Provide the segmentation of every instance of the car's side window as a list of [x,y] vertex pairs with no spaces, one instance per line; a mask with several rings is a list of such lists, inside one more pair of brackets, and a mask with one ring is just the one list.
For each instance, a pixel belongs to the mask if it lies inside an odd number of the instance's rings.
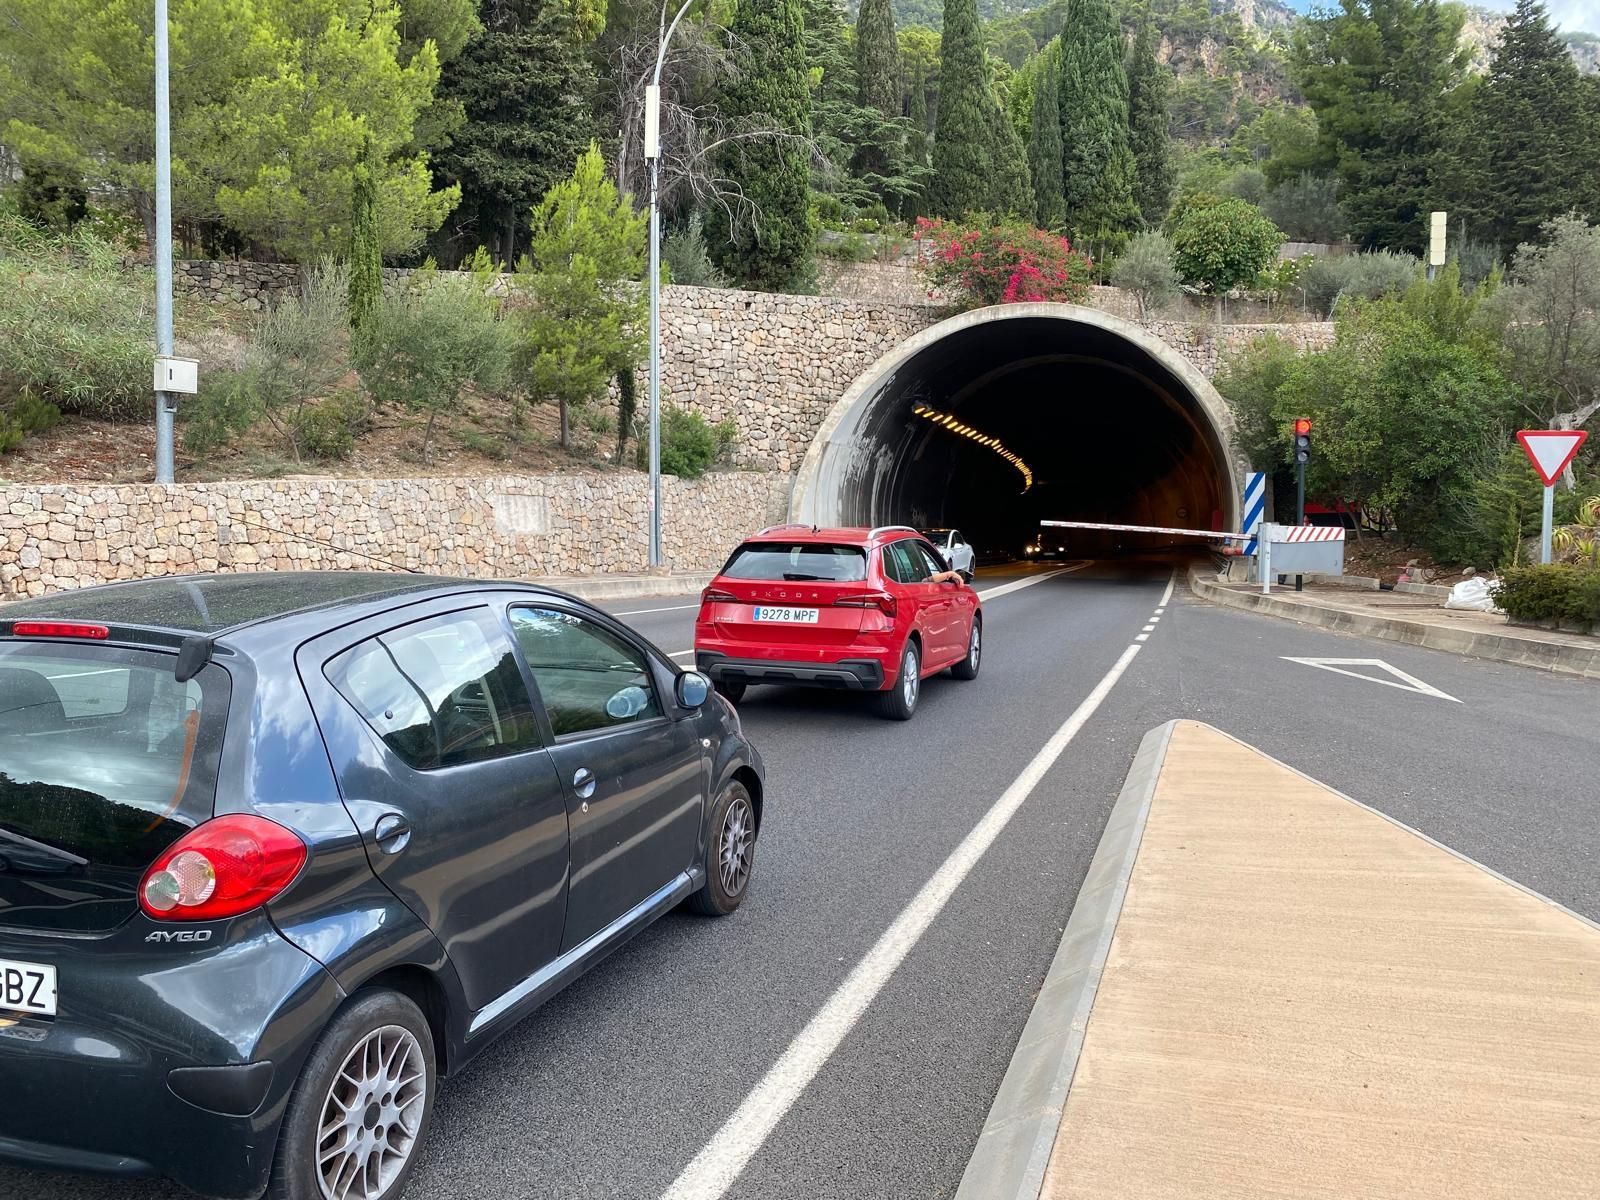
[[424,620],[372,637],[336,657],[324,667],[327,678],[391,749],[413,769],[428,770],[481,761],[540,747],[541,741],[530,698],[510,644],[500,626],[485,609]]
[[965,544],[964,539],[960,531],[952,531],[948,539],[948,546],[952,548]]
[[915,552],[919,554],[928,570],[924,578],[930,577],[933,573],[940,573],[950,569],[942,560],[940,552],[925,544],[917,543],[914,548]]
[[643,652],[602,626],[574,614],[551,609],[517,607],[510,610],[510,621],[556,735],[567,736],[641,722],[663,715]]
[[906,582],[902,574],[902,566],[896,550],[896,545],[891,543],[881,549],[883,573],[891,582],[902,583]]
[[917,544],[908,538],[894,543],[892,547],[899,561],[900,575],[900,583],[917,583],[929,581],[931,573],[928,562],[917,550]]

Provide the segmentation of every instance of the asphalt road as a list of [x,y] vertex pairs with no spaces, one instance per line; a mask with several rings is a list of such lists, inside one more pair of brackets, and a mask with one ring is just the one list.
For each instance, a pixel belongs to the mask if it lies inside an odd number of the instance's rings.
[[[1583,913],[1600,920],[1600,807],[1594,803],[1594,765],[1600,761],[1600,684],[1330,633],[1204,605],[1179,589],[1156,622],[1150,621],[1172,573],[1164,564],[1095,564],[988,600],[986,658],[977,681],[931,680],[910,724],[883,722],[852,696],[754,687],[740,710],[769,765],[769,798],[752,891],[740,913],[719,922],[673,914],[566,991],[442,1088],[431,1139],[409,1194],[431,1200],[653,1199],[665,1195],[691,1162],[744,1162],[736,1178],[679,1195],[854,1200],[948,1197],[954,1190],[1055,948],[1104,823],[1143,732],[1175,716],[1208,721]],[[785,1053],[904,913],[1097,684],[1104,699],[991,842],[830,1052],[794,1068]],[[145,1200],[184,1194],[169,1186],[0,1171],[0,1196]],[[687,598],[611,605],[669,653],[690,649],[694,608]],[[778,1083],[794,1101],[763,1138],[729,1139],[718,1133],[781,1059]],[[1285,661],[1289,658],[1377,658],[1454,697],[1454,701]],[[978,587],[991,588],[1054,568],[982,570]],[[1108,692],[1102,682],[1133,644],[1140,648]]]

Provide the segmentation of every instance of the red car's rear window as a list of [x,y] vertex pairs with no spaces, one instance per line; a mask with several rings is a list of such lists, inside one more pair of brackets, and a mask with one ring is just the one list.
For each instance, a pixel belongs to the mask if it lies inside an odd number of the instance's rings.
[[818,581],[851,582],[866,580],[867,562],[865,551],[858,546],[801,542],[752,542],[739,547],[720,573],[730,579],[770,581]]

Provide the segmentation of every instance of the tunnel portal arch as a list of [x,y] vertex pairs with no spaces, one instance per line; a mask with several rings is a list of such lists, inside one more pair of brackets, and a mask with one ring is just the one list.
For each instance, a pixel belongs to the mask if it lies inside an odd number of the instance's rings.
[[1136,324],[1094,309],[1069,304],[1025,303],[977,309],[949,318],[906,339],[859,376],[825,416],[797,474],[790,506],[791,519],[819,525],[913,524],[983,527],[982,537],[1015,540],[1049,517],[1235,530],[1245,463],[1234,448],[1232,415],[1210,381],[1175,348]]

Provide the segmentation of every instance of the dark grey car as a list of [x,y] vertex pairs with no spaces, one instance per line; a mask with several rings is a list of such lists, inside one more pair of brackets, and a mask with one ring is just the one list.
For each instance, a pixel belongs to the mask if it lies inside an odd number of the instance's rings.
[[26,1165],[169,1177],[206,1194],[298,1200],[388,1200],[400,1193],[428,1126],[437,1083],[556,991],[680,901],[707,915],[733,912],[747,890],[763,802],[763,768],[732,707],[624,625],[570,596],[530,586],[398,575],[333,573],[184,577],[95,588],[0,609],[0,1159]]

